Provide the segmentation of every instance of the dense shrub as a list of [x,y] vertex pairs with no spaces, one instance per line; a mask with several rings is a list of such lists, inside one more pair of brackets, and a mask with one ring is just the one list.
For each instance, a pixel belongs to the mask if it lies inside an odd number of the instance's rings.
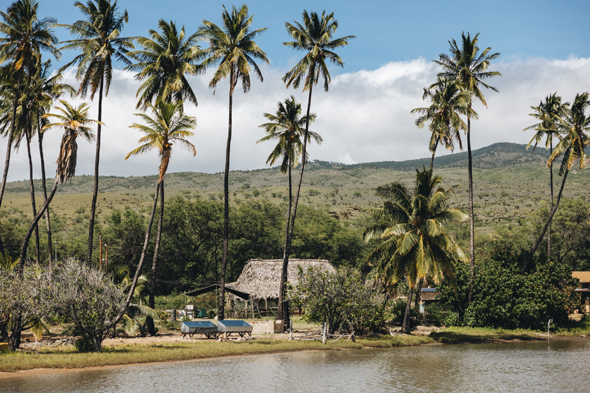
[[457,273],[457,291],[449,282],[439,287],[441,302],[454,313],[446,317],[445,323],[451,325],[465,325],[473,327],[520,328],[543,329],[550,318],[558,325],[566,325],[568,318],[568,312],[579,304],[579,297],[574,291],[577,286],[577,280],[571,277],[571,270],[566,263],[537,263],[521,275],[520,269],[526,250],[515,253],[509,250],[500,250],[476,265],[473,296],[472,302],[466,307],[468,290],[469,270],[467,266],[459,266]]
[[334,273],[311,267],[304,272],[300,267],[297,287],[289,288],[289,298],[295,307],[303,307],[305,311],[304,319],[310,322],[317,323],[327,322],[329,333],[334,333],[345,326],[350,330],[369,332],[383,328],[385,321],[385,297],[382,289],[372,282],[366,282],[358,271],[346,268],[340,268]]

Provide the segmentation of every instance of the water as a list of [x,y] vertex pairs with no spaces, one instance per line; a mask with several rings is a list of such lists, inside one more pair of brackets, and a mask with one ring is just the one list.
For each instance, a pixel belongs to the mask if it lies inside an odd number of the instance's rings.
[[326,352],[306,352],[225,358],[154,365],[145,365],[88,371],[76,371],[67,373],[0,379],[0,392],[178,392],[182,391],[233,392],[409,392],[581,392],[590,391],[585,369],[590,362],[590,340],[568,340],[551,342],[430,346]]

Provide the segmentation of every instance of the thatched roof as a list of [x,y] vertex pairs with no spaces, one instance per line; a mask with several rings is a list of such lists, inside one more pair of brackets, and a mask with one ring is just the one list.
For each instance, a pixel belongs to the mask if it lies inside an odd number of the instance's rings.
[[585,283],[590,283],[590,271],[574,271],[572,272],[572,276],[573,278],[577,278],[580,280],[580,284]]
[[[273,259],[271,260],[250,260],[244,268],[238,279],[232,286],[236,290],[250,294],[253,298],[260,299],[278,299],[280,280],[282,269],[283,259]],[[333,273],[337,270],[326,260],[302,259],[289,259],[287,279],[291,284],[296,285],[298,281],[298,266],[302,267],[304,271],[311,267],[318,267]]]

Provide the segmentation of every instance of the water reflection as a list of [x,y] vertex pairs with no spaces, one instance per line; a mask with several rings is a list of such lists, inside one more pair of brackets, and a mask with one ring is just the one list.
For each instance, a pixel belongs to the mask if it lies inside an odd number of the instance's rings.
[[590,361],[590,343],[584,339],[563,341],[528,343],[411,347],[390,349],[329,352],[307,352],[243,357],[127,367],[95,371],[85,371],[0,380],[0,392],[152,392],[205,391],[257,392],[262,391],[308,392],[312,391],[331,392],[428,392],[435,391],[504,392],[543,391],[576,392],[588,390],[588,385],[580,370]]

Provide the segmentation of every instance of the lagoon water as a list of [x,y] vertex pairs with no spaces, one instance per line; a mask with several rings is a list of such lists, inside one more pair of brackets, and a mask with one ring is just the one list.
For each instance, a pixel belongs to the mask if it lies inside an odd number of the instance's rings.
[[430,346],[322,352],[305,352],[237,357],[84,371],[0,379],[0,392],[222,392],[242,393],[249,392],[430,392],[590,392],[586,368],[590,361],[590,340],[578,340],[548,342]]

